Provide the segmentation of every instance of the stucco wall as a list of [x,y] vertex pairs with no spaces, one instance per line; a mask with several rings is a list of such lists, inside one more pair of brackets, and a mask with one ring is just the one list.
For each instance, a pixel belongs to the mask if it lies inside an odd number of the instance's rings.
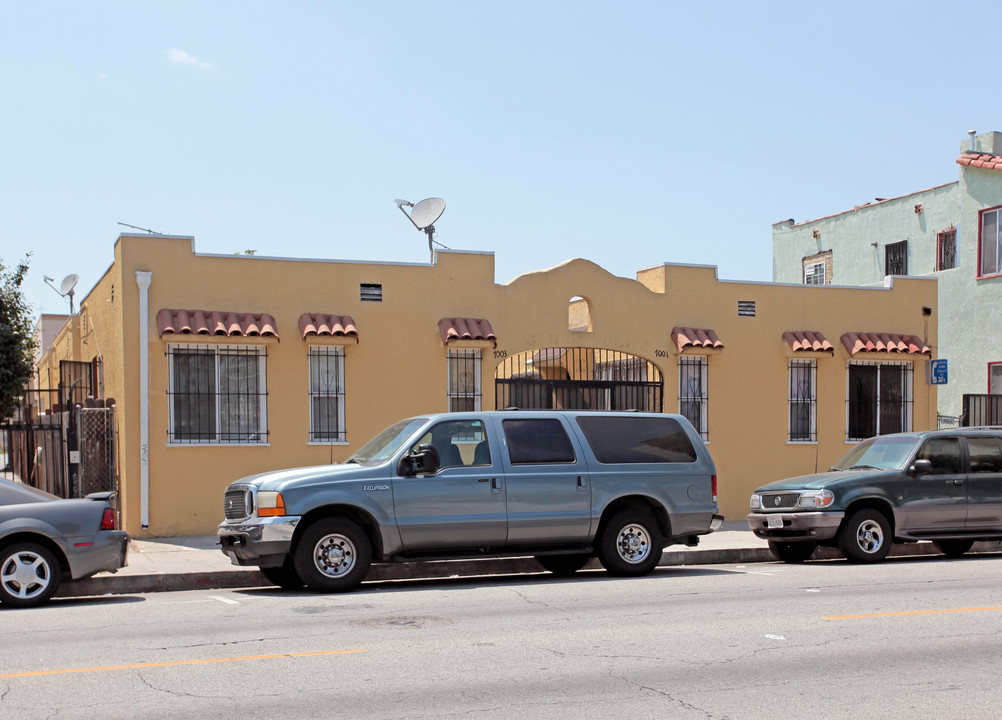
[[[242,476],[285,467],[341,461],[387,424],[405,416],[447,410],[446,352],[436,324],[443,317],[488,318],[497,336],[497,347],[483,341],[464,344],[482,349],[483,409],[494,408],[493,376],[500,362],[518,353],[552,347],[589,347],[623,351],[652,361],[664,375],[664,411],[678,412],[678,350],[670,339],[673,326],[714,329],[724,344],[722,351],[684,350],[708,356],[709,446],[718,468],[721,511],[731,520],[743,519],[751,489],[770,480],[827,467],[846,451],[846,350],[838,340],[844,332],[883,331],[918,335],[931,345],[936,344],[936,315],[922,316],[921,307],[936,307],[936,282],[902,277],[891,286],[862,289],[718,281],[714,267],[665,265],[641,271],[637,280],[615,276],[583,258],[521,276],[504,285],[495,284],[493,254],[440,252],[433,264],[414,265],[197,255],[191,239],[122,235],[116,246],[115,265],[85,301],[100,340],[106,367],[106,386],[118,399],[126,526],[133,535],[211,534],[220,519],[223,487]],[[204,342],[205,337],[157,335],[156,313],[164,308],[267,313],[275,317],[281,340],[207,340],[266,346],[269,439],[267,445],[171,445],[168,441],[168,342]],[[307,345],[299,335],[297,320],[305,312],[352,315],[360,341],[343,341],[346,354],[346,444],[312,445],[308,442]],[[821,330],[835,346],[834,352],[807,355],[817,360],[818,443],[788,444],[788,360],[795,355],[781,337],[783,331]],[[140,528],[140,479],[144,452],[139,441],[139,350],[143,344],[149,349],[149,528]],[[925,357],[871,352],[869,359],[914,362],[914,428],[935,424],[935,390],[925,385]],[[149,335],[139,338],[137,270],[152,273],[149,295]],[[568,305],[575,296],[587,300],[592,332],[571,331]],[[381,283],[383,302],[361,302],[359,283]],[[755,317],[738,316],[738,301],[755,303]],[[111,284],[115,285],[115,303],[107,302]]]

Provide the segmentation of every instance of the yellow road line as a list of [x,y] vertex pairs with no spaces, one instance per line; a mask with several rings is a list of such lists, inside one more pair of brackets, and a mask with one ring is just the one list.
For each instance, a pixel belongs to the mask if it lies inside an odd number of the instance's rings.
[[996,611],[1002,610],[1002,607],[985,607],[981,608],[969,608],[949,609],[927,610],[895,612],[839,616],[825,617],[821,619],[828,620],[844,620],[883,617],[948,613],[971,612]]
[[365,652],[364,649],[341,650],[298,653],[291,653],[225,658],[214,658],[165,662],[81,668],[60,669],[20,673],[0,674],[0,679],[76,673],[95,672],[163,667],[230,662],[321,656]]

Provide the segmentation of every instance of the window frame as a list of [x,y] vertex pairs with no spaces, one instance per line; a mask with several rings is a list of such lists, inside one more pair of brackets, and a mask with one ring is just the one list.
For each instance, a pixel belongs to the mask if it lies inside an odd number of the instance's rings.
[[[914,363],[905,361],[860,360],[850,360],[846,367],[846,406],[845,443],[856,443],[869,438],[896,432],[910,432],[913,427],[914,385]],[[873,434],[864,436],[851,435],[852,401],[851,375],[852,367],[871,366],[877,368],[875,404],[873,410],[875,417]],[[901,422],[901,428],[886,432],[882,432],[881,424],[880,373],[886,369],[894,368],[902,372]]]
[[[885,253],[884,276],[908,276],[908,243],[907,239],[884,245]],[[900,259],[902,265],[901,272],[892,272],[891,264],[892,260]]]
[[[447,352],[447,412],[475,412],[482,410],[482,368],[483,354],[481,348],[449,348]],[[472,369],[473,381],[473,389],[459,389],[460,382],[454,383],[454,372],[468,365]],[[466,407],[454,408],[454,403],[470,400],[474,401],[472,407]]]
[[[957,228],[952,227],[937,234],[936,271],[941,271],[958,268]],[[952,263],[948,267],[944,263],[944,258],[946,254],[944,251],[944,241],[948,239],[952,242]]]
[[[1002,274],[1002,226],[1002,206],[989,207],[979,211],[978,236],[977,279],[996,277]],[[984,227],[985,217],[992,213],[995,217],[995,228],[996,232],[995,243],[996,254],[995,261],[995,272],[985,273],[983,252],[984,248]]]
[[[345,347],[338,345],[328,345],[318,344],[308,346],[307,377],[307,394],[309,409],[309,444],[327,445],[336,444],[347,444],[347,432],[345,423],[346,411],[345,407],[346,395],[345,385],[346,359]],[[314,380],[322,370],[314,368],[315,360],[319,358],[334,359],[335,375],[332,392],[324,392],[322,388],[314,390]],[[324,398],[333,398],[336,404],[335,415],[335,428],[333,432],[318,428],[315,401]],[[322,435],[333,435],[334,437],[319,437]]]
[[[823,286],[827,284],[826,279],[826,265],[823,260],[813,263],[805,264],[803,270],[803,284],[811,286]],[[808,277],[820,277],[820,282],[809,282]],[[820,267],[820,274],[816,269]],[[811,272],[812,268],[815,271]]]
[[[173,343],[168,343],[166,351],[168,376],[167,389],[168,407],[167,442],[168,446],[226,446],[269,445],[267,401],[267,346],[249,344]],[[181,392],[175,385],[175,366],[176,358],[183,355],[211,355],[213,363],[212,412],[212,437],[206,439],[183,434],[179,429],[177,399],[184,397],[191,397],[192,393]],[[257,430],[246,430],[247,440],[220,437],[239,433],[227,432],[223,427],[224,404],[219,399],[228,397],[228,393],[220,392],[220,357],[226,355],[256,357],[257,391],[252,393],[238,394],[237,399],[244,397],[257,398]],[[209,435],[206,431],[198,430],[194,435]]]
[[[791,444],[817,444],[817,363],[816,359],[798,358],[790,358],[788,364],[788,425],[787,442]],[[806,438],[801,431],[794,438],[794,413],[796,409],[802,407],[806,407],[808,414],[808,424]],[[795,374],[799,375],[807,369],[808,392],[806,397],[795,396]]]
[[[678,412],[688,419],[703,440],[708,442],[708,355],[680,355],[678,361]],[[698,377],[699,387],[694,395],[686,394],[682,391],[689,389],[683,386],[687,375],[683,368],[699,368]],[[684,411],[683,403],[690,403],[698,409],[698,417],[692,418]]]
[[1002,372],[998,372],[999,378],[999,386],[996,391],[993,391],[993,385],[992,378],[994,369],[998,368],[1002,371],[1002,361],[990,361],[988,364],[987,394],[1002,394]]

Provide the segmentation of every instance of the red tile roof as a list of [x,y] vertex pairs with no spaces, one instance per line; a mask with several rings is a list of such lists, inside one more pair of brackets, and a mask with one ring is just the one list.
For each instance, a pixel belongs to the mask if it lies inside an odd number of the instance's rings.
[[492,342],[495,348],[497,347],[497,338],[488,320],[471,318],[443,318],[438,321],[438,326],[444,345],[448,345],[449,341],[460,340],[484,340]]
[[796,352],[816,352],[825,351],[834,352],[834,347],[821,332],[814,331],[792,331],[783,333],[783,338],[792,349]]
[[680,353],[687,347],[717,348],[722,349],[724,346],[712,329],[701,329],[682,327],[674,327],[671,332],[671,339],[676,345]]
[[156,318],[160,338],[165,334],[227,336],[250,337],[254,336],[278,338],[275,319],[269,314],[240,313],[220,311],[165,309],[159,311]]
[[962,165],[982,168],[987,169],[1002,169],[1002,156],[983,153],[970,152],[966,152],[955,161]]
[[912,354],[931,354],[931,350],[918,336],[881,333],[870,333],[855,332],[842,334],[841,339],[843,344],[851,356],[861,352],[892,352]]
[[299,317],[299,329],[304,340],[309,336],[353,337],[358,342],[358,332],[352,317],[338,315],[305,313]]

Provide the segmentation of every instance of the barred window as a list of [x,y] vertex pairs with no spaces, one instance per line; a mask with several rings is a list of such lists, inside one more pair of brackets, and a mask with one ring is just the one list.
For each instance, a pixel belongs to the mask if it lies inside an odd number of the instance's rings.
[[791,359],[789,365],[789,442],[816,442],[816,361],[812,359]]
[[346,442],[345,417],[345,357],[344,348],[339,346],[310,346],[309,352],[310,442]]
[[707,405],[707,372],[708,366],[706,356],[680,356],[679,361],[679,413],[686,417],[704,440],[708,439]]
[[957,263],[956,228],[951,229],[937,234],[937,270],[943,270],[955,268]]
[[448,368],[448,412],[456,412],[481,410],[481,351],[477,349],[450,349],[447,356]]
[[169,369],[169,419],[168,436],[171,443],[209,444],[216,443],[266,443],[268,438],[266,404],[266,349],[262,346],[170,345],[167,350]]
[[910,431],[912,423],[912,382],[913,368],[911,363],[893,362],[871,362],[859,361],[850,363],[848,370],[847,411],[847,441],[857,441],[880,435]]

